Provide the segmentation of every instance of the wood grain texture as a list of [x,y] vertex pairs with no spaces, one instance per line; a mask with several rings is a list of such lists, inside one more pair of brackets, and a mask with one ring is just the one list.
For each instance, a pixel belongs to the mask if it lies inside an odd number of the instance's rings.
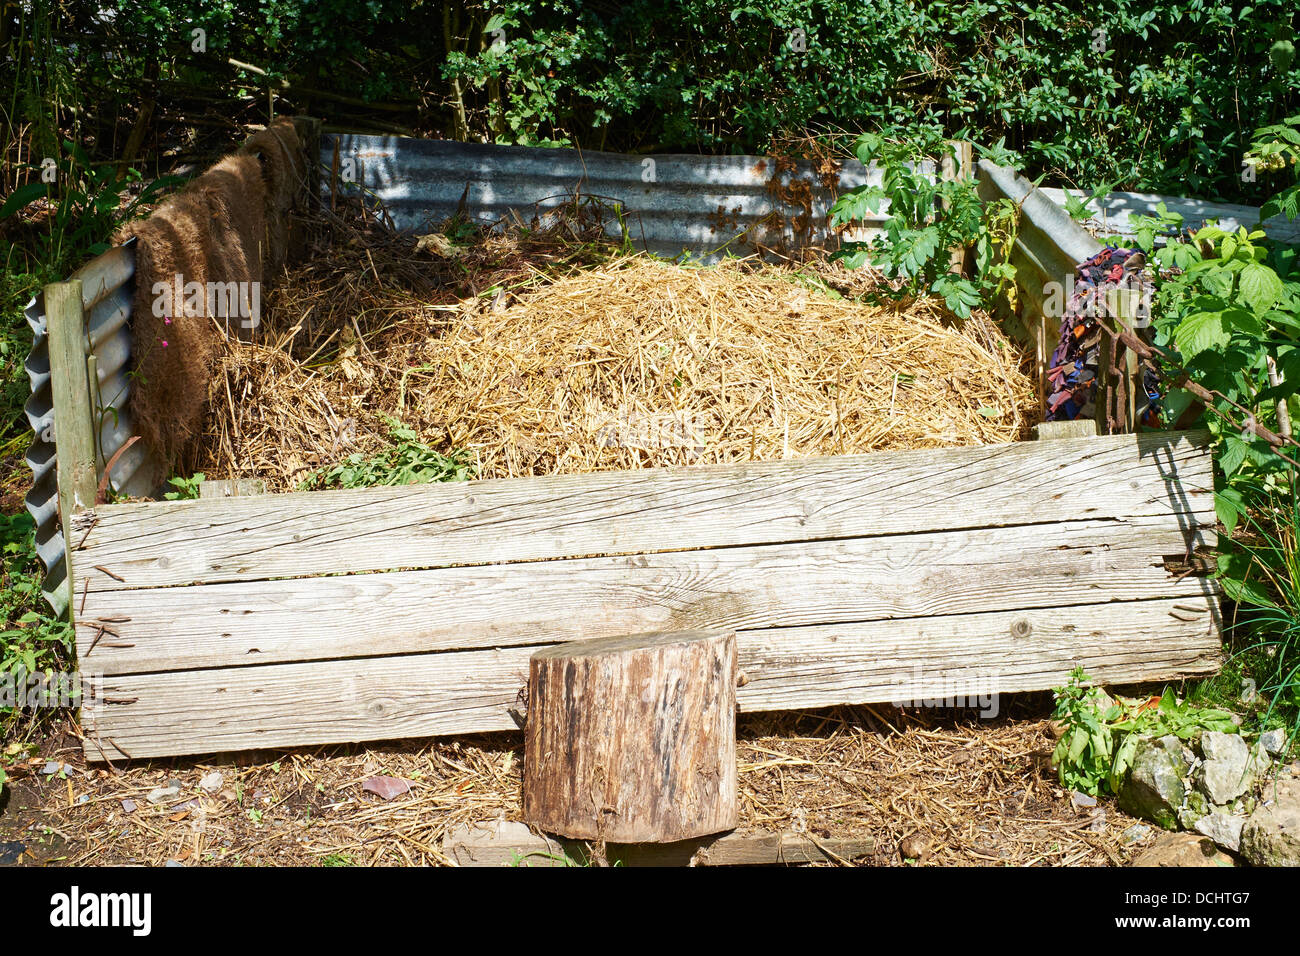
[[[88,595],[77,628],[82,665],[110,675],[557,642],[651,631],[717,627],[743,630],[1133,600],[1159,595],[1171,598],[1213,594],[1212,583],[1191,576],[1177,581],[1163,569],[1158,556],[1214,543],[1213,530],[1191,516],[1084,521],[819,542],[387,573],[194,586],[180,594],[172,588],[97,592]],[[91,646],[100,635],[99,622],[107,622],[113,633]]]
[[[66,282],[49,284],[44,287],[44,305],[48,342],[55,437],[58,455],[57,484],[61,525],[65,542],[77,540],[72,536],[73,518],[77,512],[95,507],[98,465],[89,380],[87,372],[87,342],[82,281],[76,279]],[[74,596],[82,580],[74,578],[70,562],[65,585]]]
[[1209,441],[1205,432],[1102,436],[1077,443],[1043,442],[730,465],[192,501],[104,506],[73,521],[85,540],[71,558],[95,591],[374,571],[706,548],[1102,518],[1213,513]]
[[630,843],[669,843],[732,830],[739,823],[735,727],[737,662],[734,631],[697,630],[621,636],[562,644],[536,652],[531,658],[522,788],[523,818],[544,831],[571,838]]
[[[1220,622],[1214,597],[1152,600],[751,631],[738,636],[739,665],[746,681],[736,694],[742,712],[1038,690],[1062,685],[1075,665],[1102,682],[1140,682],[1214,673],[1220,662]],[[498,649],[107,677],[82,710],[88,758],[102,760],[390,739],[516,729],[509,709],[518,708],[533,646]]]

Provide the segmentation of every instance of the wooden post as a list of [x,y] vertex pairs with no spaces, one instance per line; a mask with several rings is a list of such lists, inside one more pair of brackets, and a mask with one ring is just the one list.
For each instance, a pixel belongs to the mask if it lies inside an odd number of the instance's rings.
[[[97,481],[96,441],[87,365],[88,347],[83,309],[82,282],[76,279],[44,286],[44,300],[53,397],[59,507],[66,549],[67,579],[70,597],[75,599],[72,554],[75,542],[71,534],[70,522],[73,512],[94,507]],[[75,609],[75,600],[71,600],[69,609]]]
[[736,642],[733,631],[685,631],[617,637],[557,645],[532,655],[523,782],[524,818],[545,831],[572,838],[624,843],[673,842],[732,829],[738,824],[735,737]]
[[[973,145],[968,141],[947,141],[953,152],[942,157],[939,171],[940,181],[952,181],[972,178],[974,166],[973,159]],[[970,273],[969,249],[964,246],[955,246],[950,251],[950,263],[949,272],[965,276]]]

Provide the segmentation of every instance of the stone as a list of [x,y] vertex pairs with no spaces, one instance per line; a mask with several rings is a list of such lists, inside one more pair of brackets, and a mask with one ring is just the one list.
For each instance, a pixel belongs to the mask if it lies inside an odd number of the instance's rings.
[[7,866],[20,864],[26,851],[26,847],[23,843],[15,841],[0,842],[0,866]]
[[1258,866],[1300,866],[1300,781],[1292,779],[1279,779],[1276,783],[1265,786],[1263,802],[1247,819],[1241,834],[1241,853],[1248,862]]
[[1249,790],[1253,783],[1253,765],[1250,749],[1240,735],[1208,731],[1201,737],[1201,750],[1205,760],[1197,774],[1197,787],[1215,804],[1226,805]]
[[220,792],[224,785],[224,779],[222,774],[218,771],[212,771],[201,778],[198,786],[208,794],[216,794]]
[[125,799],[120,802],[124,813],[130,813],[136,811],[137,805],[132,799]]
[[149,792],[146,798],[149,803],[154,804],[160,804],[179,797],[181,790],[180,786],[169,785],[168,786],[155,788]]
[[1246,818],[1215,808],[1197,820],[1192,828],[1197,832],[1212,839],[1217,846],[1234,853],[1240,850],[1242,833]]
[[1199,834],[1183,833],[1167,833],[1161,835],[1151,846],[1134,858],[1130,865],[1136,867],[1232,867],[1236,864],[1229,855],[1223,852],[1209,839]]
[[1121,840],[1126,844],[1131,844],[1139,842],[1147,837],[1152,832],[1152,828],[1146,824],[1136,823],[1123,830],[1121,834]]
[[1275,728],[1260,735],[1259,741],[1262,748],[1270,757],[1281,758],[1288,742],[1288,735],[1285,728]]
[[1177,815],[1180,826],[1184,829],[1194,829],[1197,822],[1211,811],[1211,806],[1204,794],[1196,790],[1189,790],[1186,795],[1185,803],[1178,811]]
[[1181,743],[1171,735],[1155,740],[1144,740],[1139,743],[1134,754],[1129,775],[1120,788],[1118,799],[1120,808],[1131,815],[1152,821],[1167,829],[1175,829],[1178,822],[1178,810],[1184,805],[1186,794],[1183,779],[1190,768]]
[[1082,809],[1097,807],[1097,798],[1090,795],[1075,791],[1071,791],[1071,802],[1074,807]]
[[903,859],[923,861],[928,857],[931,847],[931,842],[926,836],[919,832],[915,832],[901,839],[899,846],[899,853]]

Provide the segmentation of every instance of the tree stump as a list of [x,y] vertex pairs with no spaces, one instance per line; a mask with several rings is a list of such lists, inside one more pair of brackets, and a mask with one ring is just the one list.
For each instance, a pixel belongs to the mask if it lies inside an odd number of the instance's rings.
[[699,630],[636,635],[563,644],[537,652],[531,659],[523,784],[524,818],[544,830],[570,838],[623,843],[672,842],[732,829],[738,824],[735,737],[736,642],[734,632]]

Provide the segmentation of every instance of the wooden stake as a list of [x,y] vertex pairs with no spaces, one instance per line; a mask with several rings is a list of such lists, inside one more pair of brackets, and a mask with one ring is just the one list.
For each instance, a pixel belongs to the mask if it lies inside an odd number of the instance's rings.
[[673,842],[732,829],[738,823],[735,742],[736,642],[731,631],[682,631],[573,642],[539,651],[530,659],[530,690],[523,785],[525,819],[546,831],[568,837],[623,843]]
[[67,579],[70,595],[74,593],[72,550],[74,545],[70,524],[73,512],[94,507],[96,492],[96,447],[91,396],[87,372],[88,345],[83,310],[82,281],[72,280],[48,285],[43,290],[50,360],[56,442],[58,458],[57,477],[59,506],[67,554]]

